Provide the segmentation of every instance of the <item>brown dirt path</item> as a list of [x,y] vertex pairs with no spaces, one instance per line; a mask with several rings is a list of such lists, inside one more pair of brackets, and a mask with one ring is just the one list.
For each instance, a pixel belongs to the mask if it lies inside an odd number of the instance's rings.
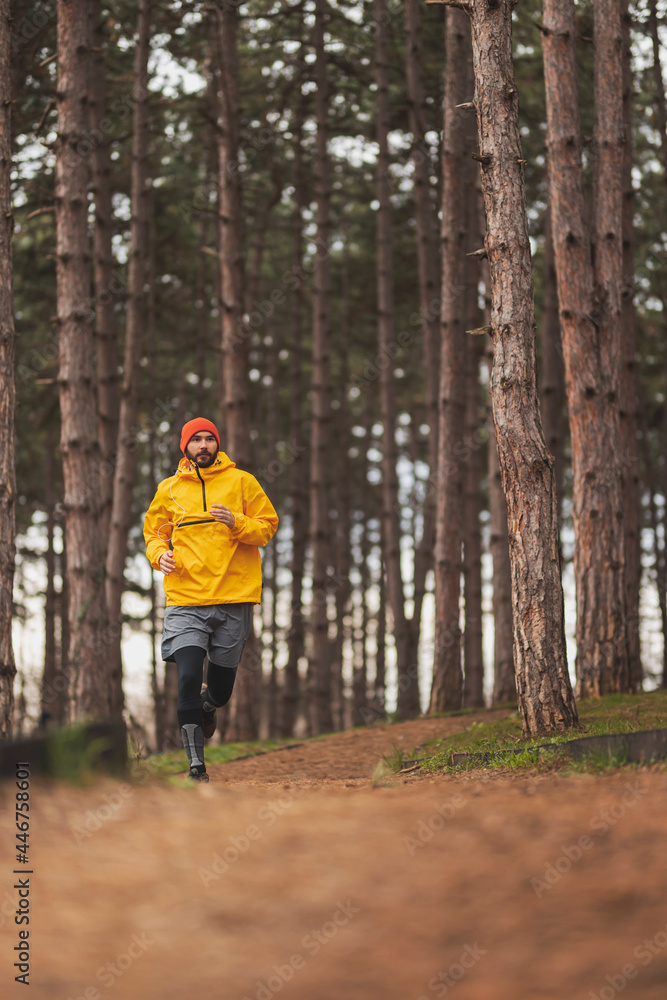
[[419,719],[392,725],[382,725],[332,734],[285,749],[259,756],[207,767],[212,781],[230,786],[240,783],[269,784],[285,780],[333,784],[350,781],[357,783],[367,781],[384,754],[390,753],[394,744],[408,752],[430,740],[458,733],[470,727],[474,721],[489,721],[505,718],[511,713],[508,709],[491,712]]
[[[445,996],[460,1000],[579,1000],[666,1000],[667,984],[667,773],[658,768],[624,769],[598,777],[589,775],[397,776],[384,786],[372,788],[369,778],[379,746],[386,751],[401,733],[408,744],[422,742],[424,729],[412,723],[405,728],[329,737],[299,760],[291,750],[217,767],[210,785],[174,787],[158,782],[135,785],[107,780],[86,789],[34,784],[31,795],[31,990],[14,983],[17,890],[13,888],[14,788],[0,786],[0,992],[3,998],[30,997],[34,1000],[274,1000],[431,1000]],[[431,721],[469,724],[471,718]]]

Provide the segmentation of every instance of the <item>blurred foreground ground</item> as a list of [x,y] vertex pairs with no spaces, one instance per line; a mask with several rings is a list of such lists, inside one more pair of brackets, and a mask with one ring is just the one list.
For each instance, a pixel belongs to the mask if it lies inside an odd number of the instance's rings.
[[85,789],[32,783],[30,989],[14,982],[15,908],[14,787],[1,788],[0,994],[7,997],[113,1000],[216,998],[226,1000],[428,1000],[449,995],[458,1000],[611,1000],[621,993],[628,1000],[667,999],[667,772],[658,768],[625,768],[604,776],[538,774],[419,777],[409,773],[372,788],[371,777],[379,755],[395,742],[408,747],[470,725],[470,717],[427,720],[329,737],[292,749],[210,768],[211,784],[182,788],[150,781],[139,785],[105,780]]

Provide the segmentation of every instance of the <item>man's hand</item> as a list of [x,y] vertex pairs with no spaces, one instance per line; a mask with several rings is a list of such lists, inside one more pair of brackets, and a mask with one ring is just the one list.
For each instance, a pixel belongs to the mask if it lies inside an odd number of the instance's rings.
[[171,551],[163,553],[159,561],[159,569],[166,575],[168,575],[175,569],[176,565],[175,559]]
[[235,524],[235,518],[230,509],[220,504],[211,504],[210,511],[212,517],[231,528],[233,528]]

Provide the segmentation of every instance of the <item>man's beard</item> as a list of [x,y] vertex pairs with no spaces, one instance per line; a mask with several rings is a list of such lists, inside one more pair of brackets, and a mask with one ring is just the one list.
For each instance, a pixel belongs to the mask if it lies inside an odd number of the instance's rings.
[[196,456],[194,460],[199,467],[209,467],[214,461],[216,456],[207,452],[206,454],[201,454]]

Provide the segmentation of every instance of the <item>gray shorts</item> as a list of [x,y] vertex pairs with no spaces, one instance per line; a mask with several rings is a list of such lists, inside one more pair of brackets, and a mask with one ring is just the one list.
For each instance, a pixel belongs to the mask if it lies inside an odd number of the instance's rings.
[[252,603],[235,603],[198,606],[169,606],[165,608],[163,637],[161,646],[162,658],[166,661],[174,661],[174,652],[182,647],[196,645],[206,650],[210,661],[220,666],[232,668],[238,666],[252,623]]

